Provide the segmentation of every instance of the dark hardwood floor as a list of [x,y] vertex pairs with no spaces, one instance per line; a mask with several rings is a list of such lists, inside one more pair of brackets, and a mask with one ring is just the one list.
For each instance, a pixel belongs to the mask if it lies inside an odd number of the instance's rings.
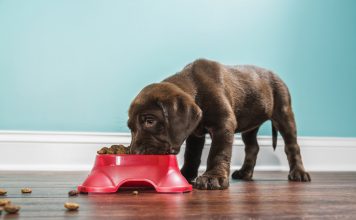
[[[65,218],[94,219],[104,218],[109,219],[205,219],[301,219],[356,219],[356,172],[339,172],[312,173],[312,183],[293,183],[287,181],[287,172],[255,172],[255,180],[251,182],[232,181],[229,189],[221,191],[205,191],[195,190],[189,193],[179,194],[158,194],[152,191],[142,191],[136,196],[129,191],[123,191],[113,194],[82,194],[77,197],[68,197],[67,192],[79,184],[85,179],[87,172],[8,172],[0,171],[0,187],[8,191],[7,195],[0,198],[8,198],[15,204],[20,205],[22,208],[18,215],[1,214],[0,219],[61,219]],[[80,211],[68,212],[62,205],[68,201],[80,203]],[[27,186],[33,189],[33,194],[21,194],[20,189]]]

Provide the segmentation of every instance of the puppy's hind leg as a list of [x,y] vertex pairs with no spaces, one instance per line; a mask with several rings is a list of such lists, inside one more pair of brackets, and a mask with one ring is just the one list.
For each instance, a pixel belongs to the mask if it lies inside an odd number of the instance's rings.
[[199,137],[192,135],[187,138],[186,143],[186,147],[184,157],[184,164],[181,170],[182,175],[186,178],[189,183],[193,183],[191,182],[197,177],[198,173],[198,169],[200,165],[201,161],[202,149],[203,151],[205,140],[205,135],[200,137]]
[[260,127],[258,127],[250,131],[246,132],[245,132],[241,134],[243,142],[244,142],[245,146],[245,157],[244,162],[240,170],[236,170],[232,175],[232,179],[252,180],[253,173],[257,157],[257,155],[259,151],[259,146],[257,140],[257,135],[259,128]]
[[292,181],[307,182],[311,181],[310,175],[305,170],[303,164],[299,146],[297,142],[297,137],[296,126],[293,112],[290,105],[289,106],[285,106],[278,111],[272,118],[273,124],[276,124],[278,129],[282,136],[284,140],[285,144],[285,151],[289,163],[290,171],[288,177],[289,180]]

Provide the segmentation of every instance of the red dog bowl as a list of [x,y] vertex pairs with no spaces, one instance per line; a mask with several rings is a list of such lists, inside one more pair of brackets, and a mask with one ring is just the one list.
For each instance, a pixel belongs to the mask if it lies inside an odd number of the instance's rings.
[[177,160],[175,155],[97,155],[94,166],[89,175],[82,185],[78,186],[78,191],[88,193],[114,193],[121,187],[154,187],[157,192],[168,193],[188,192],[192,191],[192,187],[182,175],[179,170]]

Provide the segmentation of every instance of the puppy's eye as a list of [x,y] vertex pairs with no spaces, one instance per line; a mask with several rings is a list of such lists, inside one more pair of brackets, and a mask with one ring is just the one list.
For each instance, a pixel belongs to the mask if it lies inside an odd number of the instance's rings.
[[144,126],[147,127],[152,127],[156,124],[156,120],[154,118],[150,117],[146,117],[144,120]]

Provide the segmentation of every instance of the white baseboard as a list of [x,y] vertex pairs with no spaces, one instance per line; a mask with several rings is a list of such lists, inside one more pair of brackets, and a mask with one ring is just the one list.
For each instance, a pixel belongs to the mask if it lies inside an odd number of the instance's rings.
[[[61,132],[40,132],[8,131],[0,131],[0,170],[64,170],[68,171],[83,170],[90,170],[94,161],[97,150],[103,146],[109,146],[112,144],[120,144],[129,145],[131,138],[129,133],[107,133]],[[356,161],[354,157],[356,154],[356,138],[322,137],[298,137],[304,163],[307,170],[312,171],[356,171]],[[271,137],[265,136],[259,136],[258,139],[260,146],[260,150],[256,166],[256,170],[288,170],[288,163],[284,151],[283,140],[279,138],[276,151],[273,151]],[[232,169],[237,169],[241,166],[244,156],[244,148],[240,136],[236,135],[233,148]],[[203,153],[201,169],[204,169],[211,141],[208,137]],[[179,164],[181,167],[184,151],[184,145],[181,152],[178,156]]]

